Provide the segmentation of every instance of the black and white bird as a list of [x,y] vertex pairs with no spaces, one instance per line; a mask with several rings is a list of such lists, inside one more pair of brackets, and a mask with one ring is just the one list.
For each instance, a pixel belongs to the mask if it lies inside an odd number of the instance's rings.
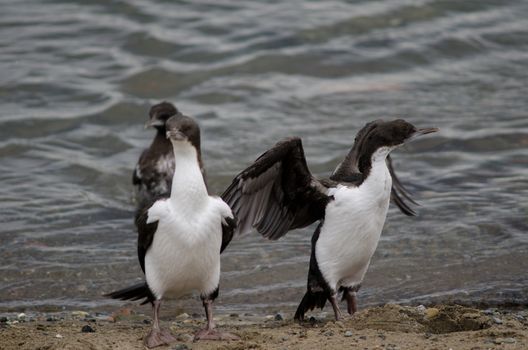
[[151,302],[153,306],[154,318],[152,329],[145,339],[145,346],[152,347],[169,343],[175,340],[168,330],[161,329],[158,318],[161,301],[166,298],[177,298],[194,291],[199,291],[207,318],[207,326],[196,334],[195,339],[237,339],[234,335],[217,331],[214,327],[212,312],[212,303],[218,294],[220,271],[220,254],[231,240],[235,224],[231,208],[220,198],[209,194],[202,171],[200,144],[200,130],[196,122],[191,118],[178,113],[166,121],[166,136],[170,141],[175,164],[171,187],[170,196],[156,201],[151,207],[147,208],[137,216],[136,223],[138,230],[138,257],[147,281],[106,295],[112,298],[126,300],[136,300],[145,299],[143,303]]
[[[149,120],[145,123],[145,128],[152,127],[156,129],[156,134],[152,142],[148,148],[143,151],[133,172],[132,182],[136,189],[137,214],[139,214],[144,208],[149,207],[157,200],[161,198],[166,198],[170,196],[175,166],[175,159],[173,153],[173,147],[170,140],[166,136],[166,122],[170,117],[181,114],[175,106],[168,102],[162,102],[151,107],[149,114]],[[203,166],[200,158],[200,168],[203,173]]]
[[415,215],[414,211],[406,204],[405,199],[412,200],[394,174],[389,155],[391,151],[418,136],[435,132],[435,128],[419,129],[401,119],[387,122],[379,120],[369,123],[357,133],[352,149],[328,179],[316,179],[308,170],[300,138],[290,138],[280,142],[263,154],[249,167],[237,175],[222,197],[231,207],[237,219],[236,233],[244,233],[254,228],[265,237],[274,240],[280,238],[290,230],[305,227],[316,221],[320,221],[313,235],[307,287],[307,291],[297,309],[294,319],[302,321],[306,312],[316,307],[323,308],[327,300],[332,304],[336,320],[342,316],[337,301],[338,292],[342,294],[351,315],[357,310],[356,294],[361,284],[379,240],[386,217],[391,197],[405,215]]

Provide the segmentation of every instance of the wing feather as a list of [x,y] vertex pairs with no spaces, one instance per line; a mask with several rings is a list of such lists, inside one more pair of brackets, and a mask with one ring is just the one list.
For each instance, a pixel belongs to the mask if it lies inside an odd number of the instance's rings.
[[265,237],[272,239],[278,239],[292,229],[306,226],[324,217],[324,208],[329,198],[324,192],[325,187],[312,176],[307,167],[301,140],[297,138],[290,138],[281,141],[259,157],[253,164],[236,176],[232,183],[221,197],[231,208],[238,222],[236,233],[245,233],[254,228]]

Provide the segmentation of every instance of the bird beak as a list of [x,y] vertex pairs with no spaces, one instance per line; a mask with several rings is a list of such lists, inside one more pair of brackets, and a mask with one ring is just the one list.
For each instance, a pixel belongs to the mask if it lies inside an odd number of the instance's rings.
[[152,127],[161,126],[165,125],[164,124],[164,122],[158,119],[153,119],[155,120],[150,120],[145,123],[144,128],[145,129]]
[[177,130],[170,130],[166,132],[166,135],[167,139],[175,140],[178,141],[182,141],[187,139],[187,136],[181,132],[182,131],[175,129]]
[[420,136],[436,132],[440,131],[439,130],[438,128],[421,128],[414,132],[405,142],[406,143],[411,141]]

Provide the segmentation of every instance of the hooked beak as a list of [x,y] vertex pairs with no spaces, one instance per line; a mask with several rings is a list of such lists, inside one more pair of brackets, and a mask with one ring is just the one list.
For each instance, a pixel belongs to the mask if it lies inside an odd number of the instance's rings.
[[164,125],[164,122],[158,119],[154,119],[156,120],[150,120],[145,123],[144,128],[145,129],[147,129],[151,127],[162,126]]
[[166,135],[167,139],[178,141],[182,141],[187,139],[187,136],[184,134],[179,130],[175,129],[176,130],[170,130],[166,132]]
[[440,131],[439,130],[438,128],[421,128],[414,132],[405,142],[406,143],[407,143],[415,139],[420,136],[436,132]]

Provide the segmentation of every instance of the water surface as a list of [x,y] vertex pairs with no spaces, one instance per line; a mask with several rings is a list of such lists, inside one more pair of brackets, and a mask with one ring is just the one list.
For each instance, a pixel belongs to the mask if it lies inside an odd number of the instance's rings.
[[[437,126],[441,131],[393,153],[397,172],[421,204],[417,218],[408,218],[392,207],[378,248],[359,295],[361,306],[390,302],[423,303],[458,301],[474,304],[528,303],[528,98],[528,4],[524,1],[451,1],[429,0],[358,1],[139,1],[34,1],[4,0],[0,17],[0,200],[0,311],[77,309],[82,308],[109,309],[122,304],[99,295],[142,279],[136,255],[131,174],[141,150],[149,144],[154,131],[142,129],[150,106],[164,99],[175,103],[184,112],[197,118],[202,128],[204,159],[213,191],[220,194],[235,175],[280,138],[293,135],[302,137],[310,168],[317,176],[327,176],[346,154],[358,129],[373,119],[403,117],[418,126]],[[279,242],[269,242],[254,234],[235,239],[222,258],[220,310],[257,312],[293,311],[304,292],[313,227],[291,232]],[[172,312],[200,310],[200,302],[196,297],[173,303]]]

